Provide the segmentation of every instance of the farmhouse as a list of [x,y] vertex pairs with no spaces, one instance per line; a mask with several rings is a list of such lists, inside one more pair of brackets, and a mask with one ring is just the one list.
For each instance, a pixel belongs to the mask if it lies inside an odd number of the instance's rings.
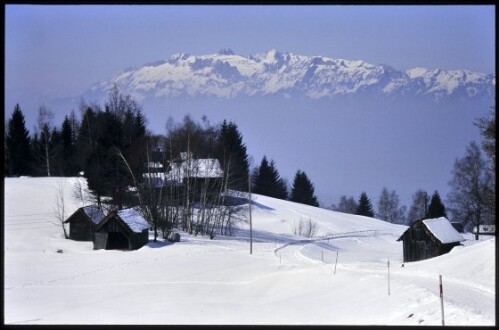
[[92,241],[93,237],[93,232],[97,226],[102,220],[105,216],[103,212],[95,206],[87,206],[80,208],[71,215],[64,223],[69,223],[69,238],[74,240],[83,241]]
[[449,252],[454,247],[461,244],[459,243],[465,240],[444,216],[439,218],[419,220],[413,223],[401,236],[398,240],[403,242],[403,254],[404,262],[416,261],[435,257]]
[[193,158],[192,153],[182,152],[180,161],[170,162],[169,167],[169,171],[165,173],[155,172],[144,173],[143,177],[145,181],[157,188],[168,186],[173,187],[182,193],[189,191],[191,200],[196,200],[203,196],[208,198],[219,193],[222,187],[223,173],[220,163],[217,159],[212,158],[200,159]]
[[135,250],[140,248],[148,242],[149,232],[148,234],[149,225],[136,209],[131,208],[118,211],[111,211],[101,222],[96,228],[93,236],[94,250],[99,249],[110,249]]

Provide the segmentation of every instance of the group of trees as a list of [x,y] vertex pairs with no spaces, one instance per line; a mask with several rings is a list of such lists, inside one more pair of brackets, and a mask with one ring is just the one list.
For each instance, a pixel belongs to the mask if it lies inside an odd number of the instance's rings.
[[[468,231],[474,227],[478,228],[483,224],[495,224],[496,195],[495,178],[496,169],[495,146],[495,106],[488,115],[478,119],[476,125],[480,130],[482,137],[482,147],[487,157],[484,157],[478,145],[475,141],[470,142],[463,157],[456,160],[452,172],[453,176],[450,182],[451,190],[447,196],[450,206],[450,212],[454,220],[461,222]],[[479,239],[479,229],[475,234],[475,238]]]
[[[488,115],[478,119],[475,124],[480,130],[483,139],[481,145],[486,157],[482,153],[478,144],[473,141],[467,147],[464,157],[456,159],[452,172],[452,178],[449,184],[451,189],[447,196],[447,210],[437,190],[430,198],[427,192],[420,189],[412,196],[412,203],[408,211],[405,206],[399,206],[399,198],[395,191],[390,192],[384,187],[381,193],[378,204],[378,213],[374,212],[372,205],[367,195],[363,192],[357,202],[353,197],[341,196],[339,204],[331,206],[331,209],[341,212],[378,218],[393,223],[409,225],[418,219],[445,217],[450,217],[452,221],[460,222],[466,231],[471,231],[474,227],[478,228],[483,224],[495,224],[496,209],[495,178],[496,168],[495,145],[495,106]],[[475,233],[475,238],[479,239],[479,229]]]
[[[200,124],[196,122],[187,114],[179,124],[169,117],[166,124],[167,136],[155,136],[148,149],[147,163],[158,162],[165,166],[162,174],[169,173],[162,182],[173,180],[172,184],[155,184],[154,179],[159,176],[152,173],[146,176],[145,184],[139,185],[139,193],[146,207],[148,217],[152,220],[155,230],[159,228],[164,234],[174,228],[179,228],[192,234],[206,234],[212,238],[217,234],[231,234],[234,222],[239,220],[237,211],[239,207],[234,198],[239,193],[248,189],[249,162],[242,136],[235,123],[224,121],[220,124],[212,125],[205,116]],[[203,177],[199,171],[215,172],[222,169],[222,177]],[[205,161],[202,169],[196,165],[201,158]],[[213,160],[218,160],[219,168]],[[180,178],[183,182],[174,182]]]
[[417,220],[425,218],[435,218],[447,216],[445,207],[437,190],[429,199],[428,193],[422,190],[418,190],[413,196],[413,201],[408,213],[405,206],[400,206],[399,198],[394,190],[390,192],[385,186],[381,192],[377,206],[377,212],[375,211],[370,199],[365,192],[361,193],[357,201],[353,197],[341,196],[338,206],[333,204],[330,208],[336,211],[346,213],[360,215],[380,219],[391,223],[400,224],[410,224]]
[[319,205],[318,199],[315,194],[314,186],[304,171],[298,170],[295,175],[290,192],[289,193],[287,182],[280,175],[273,160],[268,161],[266,156],[264,156],[259,167],[257,167],[253,170],[252,181],[252,190],[254,193],[280,199],[287,200],[294,202],[318,207]]
[[[82,171],[95,198],[95,204],[102,206],[104,196],[110,199],[105,202],[117,208],[139,204],[156,231],[160,229],[164,233],[179,225],[189,232],[213,235],[217,232],[222,234],[230,233],[235,209],[224,207],[230,204],[231,197],[223,192],[230,190],[244,192],[251,188],[254,193],[319,207],[312,183],[304,171],[297,170],[290,191],[285,179],[281,178],[274,161],[264,156],[259,166],[251,172],[246,147],[236,124],[228,121],[213,125],[204,116],[201,123],[197,123],[188,115],[177,125],[171,117],[166,122],[167,136],[153,135],[147,131],[146,122],[139,105],[128,95],[121,94],[116,85],[111,91],[103,109],[99,105],[82,103],[80,107],[81,120],[73,110],[57,128],[53,123],[54,115],[47,107],[40,107],[36,127],[32,135],[27,128],[21,108],[17,103],[8,123],[4,138],[5,157],[4,176],[75,176]],[[448,209],[453,221],[460,221],[467,231],[478,225],[495,223],[495,107],[489,115],[477,120],[476,125],[480,130],[485,158],[476,141],[470,143],[463,158],[456,159],[452,172],[451,189],[447,197]],[[402,205],[396,192],[383,188],[375,211],[367,194],[363,191],[357,200],[352,197],[342,196],[338,205],[330,206],[336,211],[378,218],[392,223],[409,224],[418,219],[448,216],[447,210],[436,190],[430,199],[426,191],[418,190],[412,197],[412,204],[408,210]],[[149,179],[145,180],[143,175],[152,161],[161,163],[166,174],[179,159],[182,152],[187,152],[193,159],[206,158],[218,159],[224,175],[217,185],[210,181],[197,182],[195,178],[188,178],[185,191],[163,186],[159,188]],[[218,190],[217,199],[209,198],[208,191]],[[192,211],[196,205],[201,212]]]
[[9,176],[19,176],[28,175],[39,176],[43,175],[70,176],[77,174],[77,167],[75,153],[76,134],[78,130],[74,112],[71,113],[70,117],[66,116],[60,128],[53,126],[53,113],[44,107],[40,107],[37,123],[34,134],[31,136],[25,125],[25,118],[19,105],[17,103],[9,121],[5,137],[5,160],[4,175]]
[[[164,234],[177,227],[195,234],[207,234],[211,236],[230,233],[235,216],[233,204],[223,192],[231,189],[244,191],[248,189],[249,163],[245,145],[235,123],[225,121],[220,124],[212,125],[205,116],[199,124],[188,115],[178,124],[169,118],[166,125],[167,135],[154,135],[147,131],[145,118],[142,114],[139,104],[128,95],[121,94],[116,85],[110,92],[103,109],[99,105],[82,102],[80,106],[81,120],[77,120],[74,112],[65,118],[60,127],[53,126],[53,113],[44,107],[40,108],[37,128],[32,136],[26,128],[24,116],[20,106],[16,105],[8,124],[5,136],[5,176],[75,176],[82,172],[93,195],[88,202],[105,209],[139,206],[143,214],[155,231],[155,240],[160,229]],[[174,185],[160,185],[143,174],[148,172],[150,162],[161,163],[163,179],[175,163],[181,163],[180,156],[184,151],[194,160],[200,158],[217,159],[222,168],[223,177],[218,180],[203,180],[192,173],[186,176],[188,182],[181,182],[186,188],[180,189]]]

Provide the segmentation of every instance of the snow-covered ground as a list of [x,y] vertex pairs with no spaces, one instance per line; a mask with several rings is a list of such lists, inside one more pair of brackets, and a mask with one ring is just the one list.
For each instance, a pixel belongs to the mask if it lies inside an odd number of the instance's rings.
[[[54,210],[59,182],[64,186],[67,216],[83,204],[72,198],[72,187],[77,178],[5,178],[5,205],[4,324],[256,324],[285,325],[306,324],[329,325],[442,325],[439,291],[439,274],[443,277],[445,325],[495,325],[495,238],[485,238],[478,242],[469,240],[446,255],[422,261],[402,264],[402,243],[396,241],[407,227],[359,216],[349,215],[256,195],[252,206],[253,234],[253,254],[249,253],[249,224],[241,223],[235,236],[211,239],[183,234],[179,243],[152,242],[136,251],[93,250],[92,242],[78,242],[64,239],[62,229],[55,225]],[[316,223],[316,234],[312,239],[296,237],[292,227],[309,219]]]

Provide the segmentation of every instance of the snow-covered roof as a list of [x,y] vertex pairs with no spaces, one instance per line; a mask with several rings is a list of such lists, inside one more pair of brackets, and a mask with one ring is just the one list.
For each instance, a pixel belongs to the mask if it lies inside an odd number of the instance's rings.
[[163,168],[163,165],[159,162],[149,162],[148,165],[149,168]]
[[219,159],[187,159],[180,163],[176,163],[172,164],[171,171],[166,175],[167,180],[171,181],[182,182],[183,179],[188,177],[193,178],[218,178],[223,176],[223,171],[218,160]]
[[451,224],[445,217],[429,219],[422,220],[423,223],[434,236],[444,244],[464,241],[465,240],[461,235]]
[[81,209],[94,224],[98,225],[105,217],[104,213],[99,209],[95,206],[91,205],[80,208],[67,219],[63,223],[67,223],[74,219],[73,216],[81,210],[79,209]]
[[90,205],[92,206],[87,206],[82,208],[86,215],[91,219],[93,223],[98,224],[101,222],[101,221],[105,216],[103,212],[95,206]]
[[149,225],[147,221],[140,215],[139,211],[133,208],[128,208],[130,209],[124,209],[117,212],[117,214],[121,220],[127,224],[133,232],[140,233],[145,229],[149,229]]
[[183,152],[182,151],[181,156],[182,161],[180,163],[176,162],[171,163],[170,171],[166,173],[161,172],[153,173],[143,173],[143,178],[148,180],[150,184],[159,187],[167,185],[181,185],[184,178],[219,178],[223,176],[223,171],[219,162],[218,159],[209,158],[205,159],[193,159],[191,153]]

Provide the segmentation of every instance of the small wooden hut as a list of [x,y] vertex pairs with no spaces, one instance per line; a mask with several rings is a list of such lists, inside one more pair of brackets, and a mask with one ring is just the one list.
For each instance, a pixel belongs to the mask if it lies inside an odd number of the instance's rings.
[[86,206],[80,208],[76,211],[66,220],[63,222],[69,224],[69,238],[74,240],[83,241],[92,241],[93,237],[93,232],[99,223],[103,220],[105,216],[103,212],[95,206]]
[[94,249],[109,249],[132,250],[138,249],[148,242],[149,234],[149,225],[145,219],[140,214],[137,210],[132,208],[110,212],[95,229],[93,237]]
[[404,262],[416,261],[431,258],[447,253],[454,247],[461,244],[459,243],[465,240],[445,217],[433,219],[422,219],[414,222],[401,236],[398,240],[403,242],[403,256]]

